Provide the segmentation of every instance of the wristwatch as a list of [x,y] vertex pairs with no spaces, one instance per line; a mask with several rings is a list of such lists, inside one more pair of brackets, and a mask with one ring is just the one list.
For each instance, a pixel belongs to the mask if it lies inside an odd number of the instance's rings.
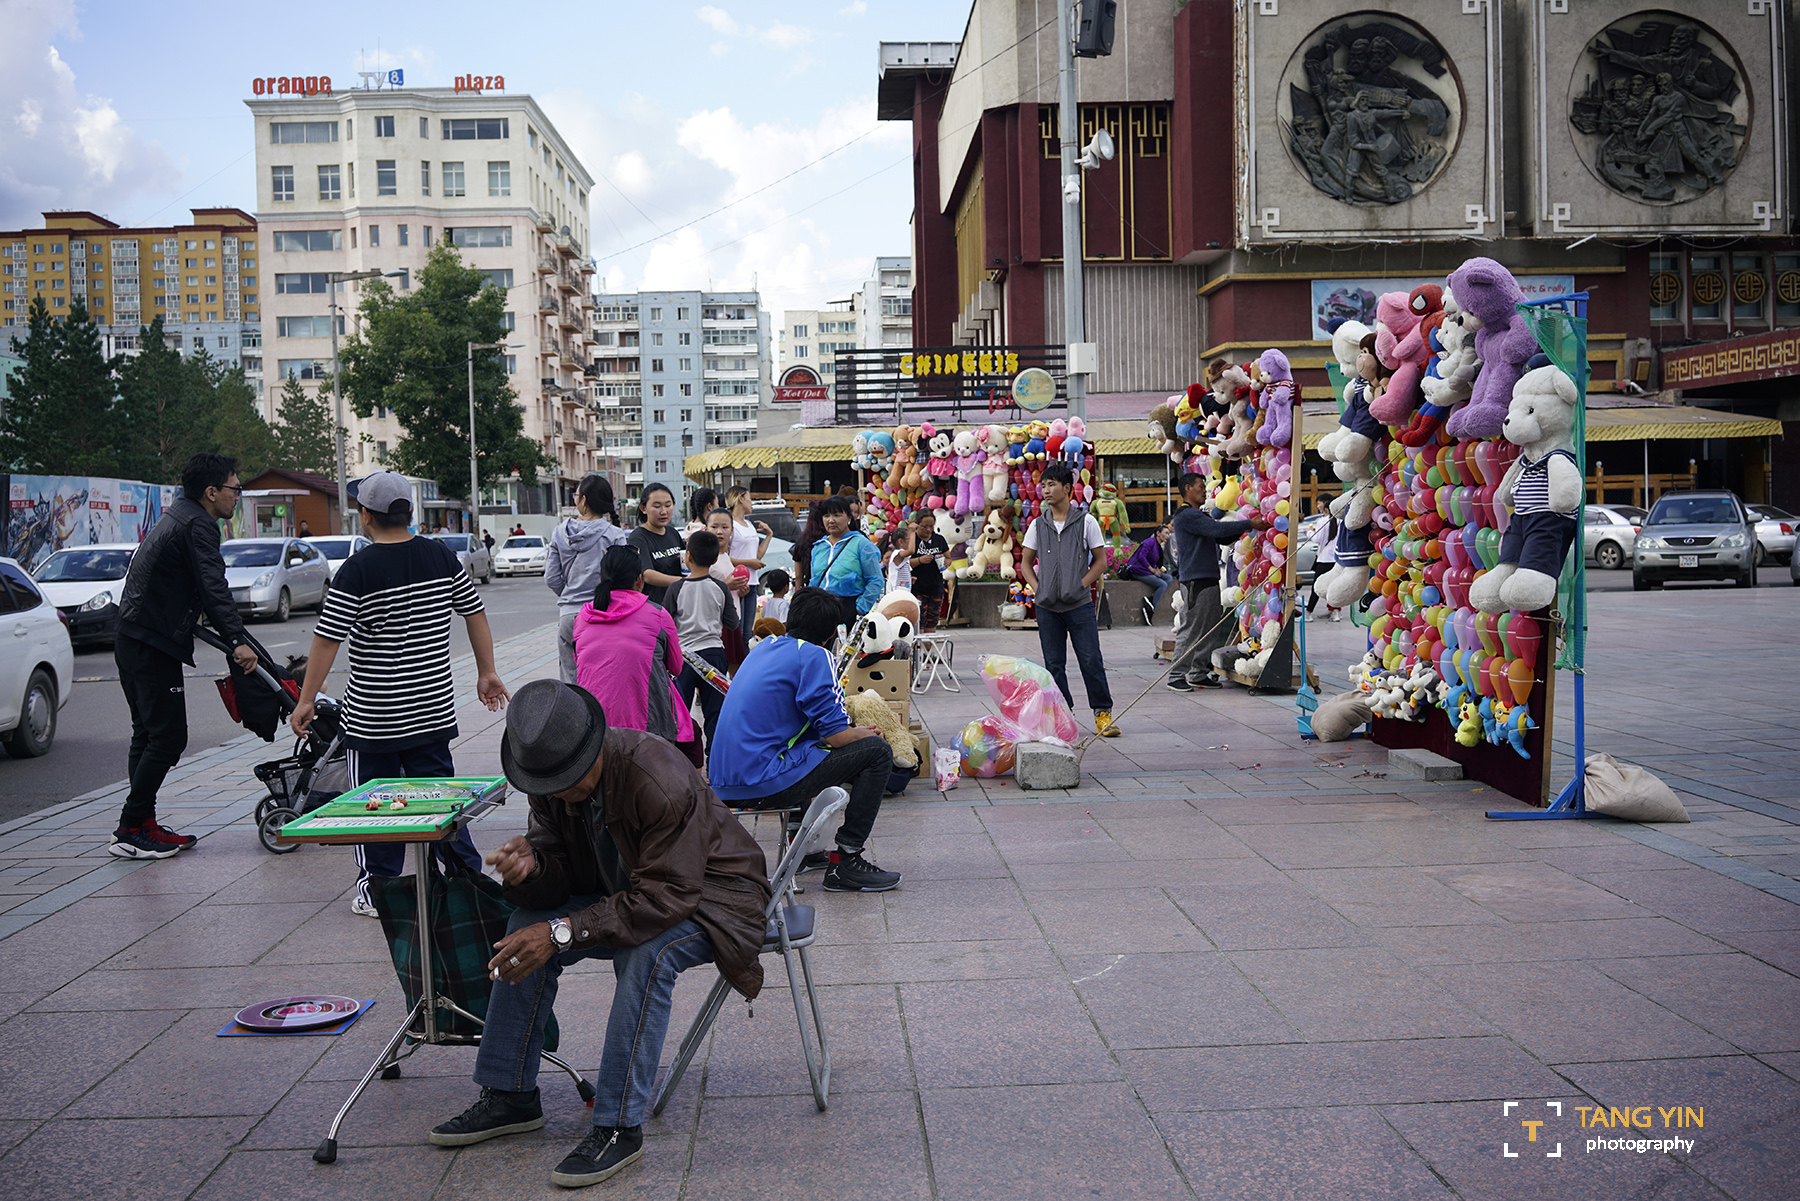
[[557,950],[562,951],[569,949],[572,945],[573,939],[573,931],[568,919],[560,917],[551,920],[549,924],[551,938]]

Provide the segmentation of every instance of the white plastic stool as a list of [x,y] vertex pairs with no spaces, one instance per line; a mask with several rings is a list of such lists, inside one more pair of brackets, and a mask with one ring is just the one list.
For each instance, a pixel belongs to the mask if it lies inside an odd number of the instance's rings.
[[934,681],[949,692],[959,693],[964,690],[953,668],[954,639],[939,635],[921,635],[914,638],[912,645],[913,651],[911,692],[925,693]]

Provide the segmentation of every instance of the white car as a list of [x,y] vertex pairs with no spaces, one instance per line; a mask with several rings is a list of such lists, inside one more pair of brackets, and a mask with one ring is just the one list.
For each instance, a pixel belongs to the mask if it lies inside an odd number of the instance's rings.
[[448,546],[456,555],[459,561],[474,581],[483,584],[491,583],[495,575],[495,569],[491,555],[483,542],[465,533],[447,533],[425,536]]
[[324,555],[310,543],[295,538],[274,538],[226,539],[221,545],[226,578],[238,611],[246,617],[264,615],[285,623],[293,607],[313,606],[321,609],[331,582]]
[[509,537],[493,554],[493,570],[496,575],[533,574],[543,575],[546,569],[547,553],[545,541],[542,537],[527,535],[516,535]]
[[336,572],[348,558],[371,543],[370,539],[361,535],[348,536],[313,536],[302,540],[316,549],[325,557],[329,578],[335,580]]
[[0,557],[0,619],[11,623],[11,636],[0,642],[0,739],[14,758],[38,757],[48,752],[54,739],[60,708],[67,703],[74,678],[74,654],[65,620],[13,559]]
[[111,642],[116,631],[124,582],[137,544],[119,543],[64,548],[53,553],[32,575],[44,597],[61,612],[67,623],[72,643]]

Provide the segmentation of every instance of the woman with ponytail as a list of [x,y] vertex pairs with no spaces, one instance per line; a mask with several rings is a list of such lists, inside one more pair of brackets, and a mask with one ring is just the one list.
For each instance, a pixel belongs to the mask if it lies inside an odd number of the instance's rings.
[[575,498],[577,513],[555,527],[546,556],[545,584],[558,595],[560,672],[563,683],[577,683],[573,636],[577,616],[593,594],[600,577],[602,557],[609,548],[625,543],[627,532],[618,526],[613,490],[605,477],[596,473],[585,476],[577,487]]
[[698,768],[703,761],[690,714],[680,700],[674,683],[685,663],[674,618],[641,591],[644,571],[638,548],[630,545],[609,546],[600,560],[597,583],[590,602],[579,611],[574,622],[574,650],[577,684],[597,698],[604,710],[608,726],[644,730],[674,742]]

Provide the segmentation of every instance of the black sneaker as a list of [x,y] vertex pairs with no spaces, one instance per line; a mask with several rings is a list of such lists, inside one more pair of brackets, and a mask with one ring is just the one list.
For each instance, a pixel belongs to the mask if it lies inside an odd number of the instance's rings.
[[572,1152],[561,1161],[551,1173],[552,1183],[565,1188],[586,1187],[602,1182],[642,1157],[643,1137],[641,1125],[627,1128],[594,1127]]
[[144,827],[121,828],[114,833],[108,846],[108,853],[114,856],[124,858],[167,859],[179,853],[183,846],[161,840]]
[[805,855],[796,874],[801,875],[823,870],[829,866],[831,857],[829,852],[814,852]]
[[430,1132],[429,1141],[438,1146],[467,1146],[495,1137],[539,1129],[545,1125],[539,1092],[535,1088],[528,1093],[510,1092],[483,1087],[480,1098],[460,1115],[436,1127]]
[[1226,681],[1216,673],[1210,673],[1192,685],[1201,688],[1223,688]]
[[1168,690],[1179,692],[1189,692],[1193,691],[1193,686],[1185,678],[1177,677],[1168,679],[1166,686]]
[[885,871],[866,860],[860,851],[852,852],[841,850],[831,853],[831,862],[823,882],[823,890],[835,892],[883,892],[894,888],[903,880],[900,873]]

